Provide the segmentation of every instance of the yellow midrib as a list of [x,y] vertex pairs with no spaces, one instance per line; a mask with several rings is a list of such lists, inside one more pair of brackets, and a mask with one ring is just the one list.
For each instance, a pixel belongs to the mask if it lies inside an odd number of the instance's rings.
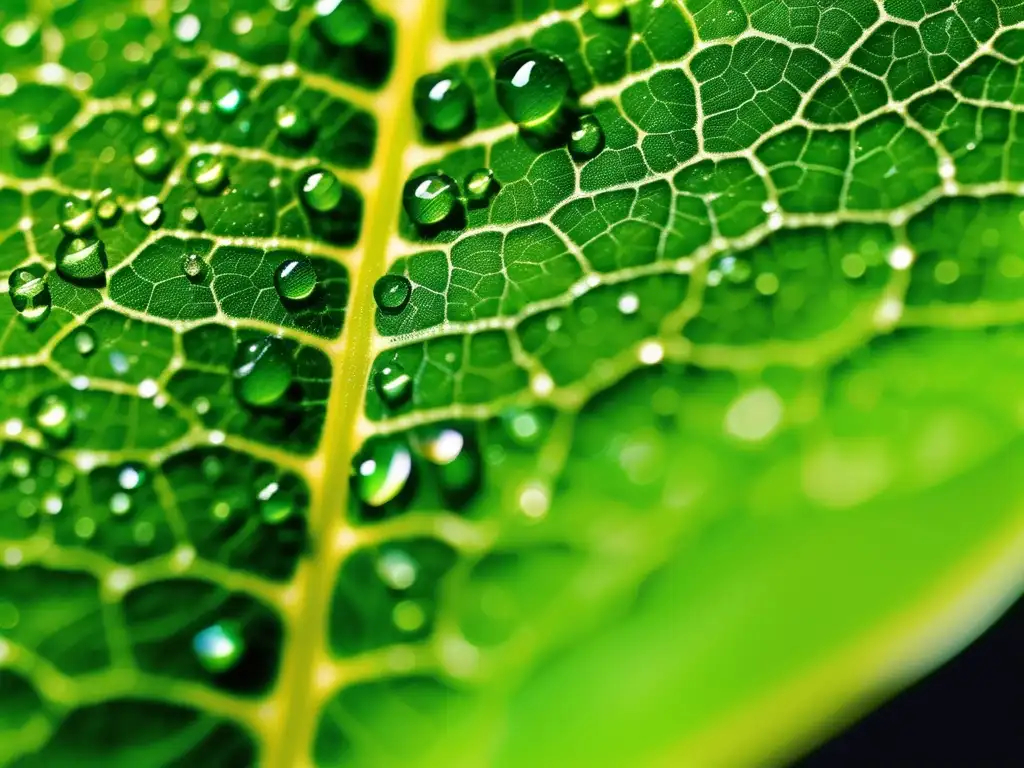
[[378,99],[378,139],[374,157],[376,189],[362,189],[366,206],[361,239],[351,269],[351,289],[343,334],[331,353],[332,379],[321,448],[312,466],[309,527],[315,555],[301,565],[294,581],[294,608],[286,612],[289,622],[274,706],[268,708],[261,765],[271,768],[297,768],[312,764],[312,751],[320,712],[332,692],[317,685],[316,675],[322,664],[331,660],[327,625],[334,582],[349,548],[342,543],[346,531],[350,465],[359,446],[357,428],[370,369],[375,311],[372,285],[386,271],[388,247],[397,216],[404,179],[403,152],[413,139],[412,85],[425,68],[427,47],[441,29],[443,0],[395,0],[386,4],[395,25],[395,64],[388,84]]

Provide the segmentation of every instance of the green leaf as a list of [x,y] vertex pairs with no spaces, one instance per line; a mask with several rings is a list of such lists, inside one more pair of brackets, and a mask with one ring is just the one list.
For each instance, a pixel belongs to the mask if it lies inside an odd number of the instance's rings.
[[[955,650],[1017,594],[1024,576],[1024,323],[1024,155],[1021,130],[1024,9],[1012,0],[634,0],[617,14],[614,0],[211,0],[6,0],[0,16],[0,276],[11,298],[0,302],[0,764],[16,766],[486,766],[759,765],[786,759]],[[493,82],[504,56],[522,50],[546,96],[534,103]]]

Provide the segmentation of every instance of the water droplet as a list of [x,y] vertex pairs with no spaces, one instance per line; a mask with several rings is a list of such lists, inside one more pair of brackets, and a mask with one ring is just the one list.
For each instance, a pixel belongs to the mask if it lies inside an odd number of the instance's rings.
[[625,0],[588,0],[588,7],[591,13],[597,18],[606,20],[614,18],[622,14],[626,4]]
[[628,292],[620,296],[617,303],[618,310],[625,315],[634,315],[639,309],[640,303],[639,298],[636,293]]
[[134,145],[132,154],[135,166],[139,173],[148,178],[155,179],[160,178],[169,168],[172,160],[170,147],[167,141],[161,136],[157,134],[142,136]]
[[309,298],[313,293],[317,285],[317,275],[311,263],[304,259],[287,259],[277,267],[274,276],[275,285],[279,295],[283,300],[297,302]]
[[62,199],[58,204],[58,214],[61,230],[70,235],[82,235],[93,228],[95,221],[94,208],[88,199],[75,196],[70,196]]
[[319,19],[319,27],[325,37],[334,44],[344,46],[356,45],[365,39],[374,21],[374,14],[365,0],[316,0],[315,11]]
[[441,133],[449,133],[457,130],[465,124],[473,108],[473,98],[471,90],[462,79],[456,76],[443,74],[429,74],[419,78],[414,86],[413,97],[414,105],[417,115],[424,125]]
[[223,116],[230,117],[236,114],[244,105],[246,99],[236,75],[229,72],[220,72],[211,80],[211,93],[215,110]]
[[15,149],[19,157],[26,162],[36,164],[45,161],[49,156],[51,148],[51,138],[49,132],[36,122],[22,122],[17,128],[15,134]]
[[394,407],[400,405],[407,400],[412,390],[412,379],[401,365],[396,362],[380,368],[374,375],[374,388],[380,398],[389,406]]
[[589,114],[581,116],[577,128],[571,132],[569,143],[569,151],[573,158],[580,161],[590,159],[599,154],[604,147],[605,136],[602,128],[595,115]]
[[403,193],[403,206],[414,223],[422,226],[436,224],[447,218],[451,213],[457,200],[457,188],[455,182],[448,176],[438,173],[434,173],[413,178],[406,182]]
[[343,196],[343,188],[341,183],[333,173],[327,170],[318,168],[307,172],[304,176],[300,186],[303,202],[310,208],[317,212],[324,213],[331,211],[339,205]]
[[386,314],[396,314],[401,312],[408,303],[411,295],[412,287],[408,278],[400,275],[384,275],[376,281],[373,291],[375,301],[379,310]]
[[195,41],[200,34],[202,25],[200,20],[195,14],[185,14],[178,18],[173,27],[173,34],[178,41],[184,43],[190,43]]
[[202,194],[215,194],[223,189],[228,180],[227,169],[222,159],[215,155],[205,153],[197,155],[190,160],[187,171],[188,177]]
[[449,427],[434,427],[420,435],[417,442],[418,451],[426,460],[435,465],[442,491],[450,503],[461,505],[478,486],[481,467],[479,454],[474,443],[460,430]]
[[284,342],[277,337],[267,337],[261,340],[243,342],[238,347],[232,367],[236,393],[243,402],[251,406],[262,407],[273,405],[281,399],[291,385],[294,377],[294,366],[292,356]]
[[496,95],[499,103],[514,123],[529,126],[540,124],[557,114],[565,101],[571,84],[568,71],[563,61],[558,57],[532,49],[524,49],[506,56],[498,66],[495,76]]
[[30,405],[30,412],[34,425],[44,436],[58,443],[65,443],[70,436],[73,425],[70,407],[66,399],[57,393],[49,393],[40,396]]
[[376,443],[366,452],[356,459],[355,471],[358,496],[365,503],[374,507],[382,506],[396,498],[405,487],[412,473],[412,460],[410,451],[405,444],[396,440],[385,440]]
[[95,333],[89,326],[82,326],[74,331],[72,335],[73,344],[77,352],[83,357],[87,357],[95,352],[97,345],[97,338]]
[[414,559],[405,551],[397,548],[389,548],[381,553],[376,562],[376,570],[378,575],[387,586],[395,590],[407,590],[415,584],[418,574],[418,566]]
[[118,484],[124,490],[134,490],[141,486],[145,480],[146,474],[144,466],[136,464],[131,463],[122,465],[118,471]]
[[131,497],[126,493],[122,491],[113,493],[110,499],[109,508],[114,515],[121,516],[125,515],[131,511],[132,505]]
[[93,237],[76,237],[63,241],[58,248],[57,259],[57,270],[64,277],[70,280],[91,280],[102,276],[107,266],[105,247],[102,241]]
[[423,456],[433,463],[439,465],[446,465],[451,463],[459,457],[465,446],[465,437],[461,432],[450,428],[442,428],[432,433],[422,441],[420,450]]
[[235,666],[244,654],[245,644],[240,626],[234,621],[222,621],[205,628],[195,635],[193,641],[193,649],[200,664],[210,673],[217,674],[227,672]]
[[8,277],[9,295],[13,305],[24,321],[30,324],[40,323],[50,312],[52,301],[45,273],[39,267],[15,269]]
[[97,199],[95,210],[96,210],[96,215],[100,222],[106,225],[112,224],[121,215],[121,207],[112,190],[108,188],[102,191]]
[[289,518],[296,510],[298,503],[294,489],[287,487],[276,479],[264,484],[257,493],[261,517],[267,524],[278,524]]
[[527,408],[509,408],[502,413],[502,419],[507,436],[517,445],[528,448],[537,446],[543,440],[545,424],[536,410]]
[[313,131],[314,125],[308,113],[298,105],[282,104],[277,109],[275,115],[275,123],[280,134],[291,141],[302,141],[308,138]]
[[205,272],[206,264],[202,257],[194,253],[183,256],[182,263],[182,271],[190,281],[197,282],[201,280]]
[[154,88],[147,86],[142,86],[135,94],[133,98],[133,103],[137,110],[142,114],[146,114],[152,111],[156,107],[158,100],[158,94]]
[[473,171],[467,175],[463,185],[465,196],[472,202],[480,203],[489,201],[497,187],[493,171],[488,168],[482,168]]
[[143,225],[154,229],[158,227],[163,219],[164,211],[163,206],[158,197],[154,196],[148,196],[139,201],[136,208],[136,213],[139,220]]
[[196,231],[202,231],[205,227],[201,214],[197,207],[190,205],[182,208],[180,215],[181,224],[184,228]]

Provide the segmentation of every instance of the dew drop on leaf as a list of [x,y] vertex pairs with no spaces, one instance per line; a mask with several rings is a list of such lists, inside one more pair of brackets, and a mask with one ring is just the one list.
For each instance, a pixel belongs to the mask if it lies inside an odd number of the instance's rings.
[[459,77],[445,74],[430,74],[421,77],[416,81],[413,92],[414,108],[421,122],[427,127],[443,134],[455,131],[462,127],[469,118],[473,107],[472,93],[467,84]]
[[282,104],[277,109],[275,115],[275,123],[280,134],[291,141],[301,141],[306,139],[313,133],[314,125],[307,111],[296,105]]
[[172,160],[170,147],[166,140],[158,134],[145,135],[137,140],[133,147],[132,154],[135,167],[140,174],[151,179],[159,179],[168,169]]
[[83,357],[87,357],[91,355],[95,352],[97,345],[97,338],[95,333],[89,326],[82,326],[74,331],[72,335],[73,344],[77,353]]
[[158,100],[158,95],[155,89],[149,86],[145,85],[137,90],[133,97],[133,104],[140,114],[146,114],[152,111],[156,107]]
[[30,409],[33,425],[47,438],[59,443],[64,443],[70,437],[73,425],[70,406],[64,397],[55,393],[50,393],[39,396],[31,405]]
[[506,433],[512,442],[522,447],[533,447],[539,444],[544,436],[544,424],[536,410],[528,408],[509,408],[502,413],[502,420]]
[[575,160],[588,160],[599,154],[604,147],[605,138],[603,129],[595,116],[591,114],[581,116],[578,125],[571,133],[569,143],[569,152]]
[[236,665],[245,651],[245,645],[240,626],[234,622],[223,620],[201,630],[193,637],[193,649],[200,664],[210,673],[217,674],[228,671]]
[[58,248],[57,259],[57,271],[64,277],[70,280],[92,280],[102,275],[105,271],[107,264],[105,247],[102,241],[93,237],[74,237],[62,242]]
[[61,230],[70,235],[82,235],[91,230],[95,222],[95,213],[91,202],[87,199],[76,196],[68,196],[58,202],[58,214]]
[[275,337],[267,337],[261,340],[242,342],[237,349],[232,368],[237,396],[246,404],[257,407],[271,406],[280,400],[291,385],[294,377],[294,367],[292,357],[283,341]]
[[15,309],[25,322],[31,324],[40,323],[50,312],[52,300],[45,274],[40,267],[15,269],[8,277],[9,295]]
[[190,281],[197,282],[202,279],[206,268],[206,264],[202,257],[195,253],[185,255],[182,260],[182,270],[185,275]]
[[318,168],[307,172],[304,176],[300,186],[303,201],[308,207],[317,212],[324,213],[331,211],[339,205],[343,196],[343,188],[340,182],[334,174],[327,170]]
[[109,225],[115,222],[121,213],[121,207],[112,190],[108,188],[102,191],[98,197],[95,208],[97,218],[105,225]]
[[341,46],[355,45],[365,39],[374,21],[373,11],[365,0],[316,0],[315,11],[319,19],[319,27],[325,37],[334,44]]
[[202,231],[205,227],[201,214],[197,207],[193,205],[189,205],[182,208],[180,215],[181,226],[187,229],[195,231]]
[[390,547],[381,553],[376,562],[376,570],[378,575],[387,586],[395,590],[407,590],[415,584],[418,574],[418,567],[416,562],[406,551],[394,547]]
[[397,363],[392,363],[379,369],[374,375],[374,388],[380,398],[388,405],[392,407],[400,405],[407,400],[412,390],[412,379],[402,366]]
[[457,188],[455,182],[448,176],[438,173],[434,173],[412,178],[406,183],[403,193],[403,206],[414,223],[422,226],[436,224],[447,218],[451,213],[457,200]]
[[219,193],[228,181],[228,175],[226,167],[220,156],[204,153],[195,156],[190,160],[187,170],[188,176],[199,192],[209,195]]
[[605,20],[615,18],[624,12],[626,4],[625,0],[588,0],[587,4],[590,11],[596,18]]
[[245,97],[238,79],[236,75],[230,72],[219,72],[211,81],[211,92],[214,108],[219,114],[226,118],[234,116],[244,105]]
[[461,455],[466,443],[464,435],[458,430],[450,428],[440,428],[421,441],[420,451],[425,458],[432,463],[441,466],[449,464],[456,460]]
[[111,495],[109,503],[109,507],[112,514],[119,516],[125,515],[131,511],[132,505],[131,497],[126,493],[122,491],[118,491]]
[[132,463],[122,465],[119,469],[117,477],[119,487],[126,491],[138,489],[144,483],[146,475],[145,468],[140,465]]
[[507,55],[498,66],[495,76],[495,85],[498,102],[512,121],[521,125],[531,126],[543,123],[557,114],[565,102],[571,83],[568,71],[563,61],[558,57],[532,49],[525,49]]
[[358,496],[364,503],[374,507],[382,506],[396,498],[405,487],[412,473],[412,458],[408,446],[397,440],[386,440],[377,443],[355,459],[355,479]]
[[376,281],[373,291],[375,301],[379,310],[386,314],[399,314],[408,303],[411,295],[412,287],[408,278],[400,275],[384,275]]
[[186,43],[190,43],[195,41],[201,32],[201,23],[198,17],[193,14],[184,14],[177,19],[173,26],[173,32],[174,36],[179,42]]
[[155,228],[159,226],[162,221],[164,213],[163,206],[158,197],[154,196],[148,196],[139,201],[136,208],[136,213],[140,223],[150,228]]
[[282,300],[295,302],[305,300],[312,295],[317,285],[317,275],[311,263],[304,259],[287,259],[275,269],[274,280],[276,289]]
[[469,173],[464,182],[464,191],[466,198],[472,202],[480,203],[489,201],[494,193],[497,186],[493,171],[488,168],[480,168]]
[[17,128],[15,134],[15,151],[22,160],[29,163],[36,164],[44,162],[49,157],[51,146],[51,138],[48,132],[38,122],[28,121],[20,124]]
[[257,498],[262,519],[269,524],[278,524],[292,516],[298,505],[298,500],[293,489],[284,485],[277,479],[265,481],[257,490]]
[[481,466],[478,452],[474,443],[460,430],[450,427],[437,427],[430,430],[418,440],[418,452],[437,469],[437,474],[442,490],[450,502],[457,504],[466,500],[467,496],[475,490],[479,483]]

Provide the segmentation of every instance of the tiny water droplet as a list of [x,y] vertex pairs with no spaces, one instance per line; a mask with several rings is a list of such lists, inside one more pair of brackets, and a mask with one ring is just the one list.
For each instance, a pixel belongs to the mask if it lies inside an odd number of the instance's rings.
[[195,231],[202,231],[205,227],[201,214],[197,207],[193,205],[189,205],[182,208],[180,214],[181,225],[185,228]]
[[275,115],[275,123],[280,134],[291,141],[303,141],[313,133],[314,125],[308,113],[299,106],[290,104],[282,104],[277,109]]
[[436,224],[447,218],[451,213],[457,200],[457,188],[455,182],[449,177],[439,172],[411,178],[405,185],[403,192],[403,206],[414,223],[422,226]]
[[57,259],[57,271],[64,277],[70,280],[90,280],[100,277],[105,272],[107,264],[105,247],[102,241],[94,237],[75,237],[62,242],[58,248]]
[[145,85],[138,89],[133,98],[133,103],[137,110],[142,114],[146,114],[152,111],[156,107],[158,100],[158,95],[155,89]]
[[243,107],[246,99],[238,79],[232,72],[219,72],[211,81],[211,92],[215,110],[224,117],[230,117],[234,115]]
[[636,293],[630,292],[626,292],[621,295],[617,302],[617,307],[620,312],[625,315],[633,315],[639,310],[640,302],[639,298]]
[[63,443],[67,441],[71,434],[73,423],[70,406],[64,397],[55,393],[49,393],[40,396],[30,405],[30,413],[35,427],[46,437],[58,443]]
[[413,92],[414,106],[418,117],[425,126],[441,133],[449,133],[457,130],[465,124],[473,108],[473,98],[471,90],[465,82],[457,76],[444,74],[429,74],[419,78],[415,84]]
[[625,9],[626,4],[625,0],[588,0],[588,7],[590,11],[596,18],[605,20],[615,18],[622,14]]
[[113,493],[110,499],[109,504],[110,511],[117,516],[122,516],[131,511],[132,505],[131,497],[126,493],[122,491]]
[[324,36],[331,42],[340,46],[356,45],[366,38],[374,21],[374,14],[366,0],[316,0],[315,11],[319,18],[318,25]]
[[48,159],[51,149],[51,138],[49,132],[36,122],[22,122],[15,131],[15,149],[18,155],[23,161],[34,164],[40,163]]
[[81,235],[91,230],[95,222],[95,213],[91,202],[87,199],[75,196],[68,196],[58,202],[58,214],[61,230],[70,235]]
[[280,400],[291,385],[294,377],[294,366],[292,356],[284,342],[277,337],[267,337],[261,340],[243,342],[238,346],[232,367],[236,393],[240,400],[251,406],[260,407],[271,406]]
[[544,424],[536,410],[528,408],[509,408],[501,414],[506,433],[513,443],[525,448],[534,447],[540,443],[544,436]]
[[172,161],[170,145],[160,134],[152,134],[141,137],[134,145],[132,153],[135,166],[139,173],[148,178],[155,179],[160,178],[168,169]]
[[195,14],[184,14],[178,18],[173,27],[173,34],[178,41],[184,43],[190,43],[195,41],[199,35],[202,27],[200,19]]
[[568,70],[562,60],[558,57],[532,49],[524,49],[507,55],[498,66],[495,76],[495,85],[498,102],[513,122],[528,126],[540,124],[557,114],[565,102],[571,83]]
[[112,190],[108,188],[102,191],[98,197],[95,209],[96,215],[100,222],[106,225],[112,224],[121,215],[121,207]]
[[73,343],[76,350],[82,357],[87,357],[95,352],[97,345],[97,338],[95,333],[89,326],[83,326],[73,331]]
[[51,310],[52,300],[45,273],[40,267],[15,269],[8,277],[10,299],[15,309],[24,321],[33,325],[45,319]]
[[451,427],[436,427],[428,430],[417,439],[418,451],[428,461],[436,467],[442,491],[451,503],[460,503],[466,500],[468,494],[477,487],[480,477],[481,466],[479,454],[475,446],[462,431]]
[[205,628],[197,633],[193,639],[193,649],[200,664],[210,673],[217,674],[227,672],[237,664],[245,652],[245,645],[240,625],[232,621],[222,621]]
[[569,143],[569,151],[573,158],[580,161],[590,159],[599,154],[604,147],[605,138],[603,130],[595,115],[589,114],[581,116],[577,128],[571,132]]
[[182,263],[182,271],[190,281],[197,282],[201,280],[204,274],[206,268],[206,264],[202,257],[194,253],[183,256]]
[[304,259],[287,259],[277,267],[274,276],[275,286],[281,299],[295,302],[305,300],[312,295],[317,285],[317,275],[311,263]]
[[303,202],[310,208],[317,212],[324,213],[331,211],[339,205],[343,196],[343,188],[341,183],[331,171],[318,168],[309,171],[304,175],[300,186]]
[[355,470],[358,495],[363,502],[374,507],[382,506],[396,498],[405,487],[412,473],[412,458],[408,446],[397,440],[384,440],[375,444],[367,451],[356,459]]
[[376,281],[373,291],[375,301],[379,310],[386,314],[396,314],[401,312],[408,303],[412,292],[412,287],[408,278],[400,275],[384,275]]
[[154,196],[148,196],[139,201],[136,208],[136,213],[139,220],[143,225],[154,229],[158,227],[162,221],[164,213],[164,208],[158,197]]
[[440,466],[450,464],[460,456],[466,444],[464,435],[456,429],[448,428],[441,428],[429,434],[420,444],[420,453],[431,462]]
[[146,471],[144,467],[137,464],[129,463],[121,466],[118,471],[118,484],[124,490],[134,490],[140,487],[144,483],[146,475]]
[[263,485],[257,493],[261,518],[269,524],[279,524],[292,516],[298,506],[298,502],[294,490],[286,487],[280,481],[274,480]]
[[493,171],[488,168],[480,168],[469,173],[464,182],[464,194],[470,202],[481,203],[489,201],[497,187]]
[[397,548],[388,548],[379,555],[376,564],[376,570],[378,575],[385,584],[392,589],[401,591],[409,589],[415,584],[418,574],[418,566],[415,560],[405,551]]
[[394,407],[402,404],[407,400],[412,390],[412,379],[402,366],[396,362],[394,362],[379,369],[374,375],[374,388],[380,398],[389,406]]
[[197,155],[190,160],[187,170],[188,177],[202,194],[215,194],[222,190],[228,181],[228,175],[226,166],[220,156],[205,153]]

